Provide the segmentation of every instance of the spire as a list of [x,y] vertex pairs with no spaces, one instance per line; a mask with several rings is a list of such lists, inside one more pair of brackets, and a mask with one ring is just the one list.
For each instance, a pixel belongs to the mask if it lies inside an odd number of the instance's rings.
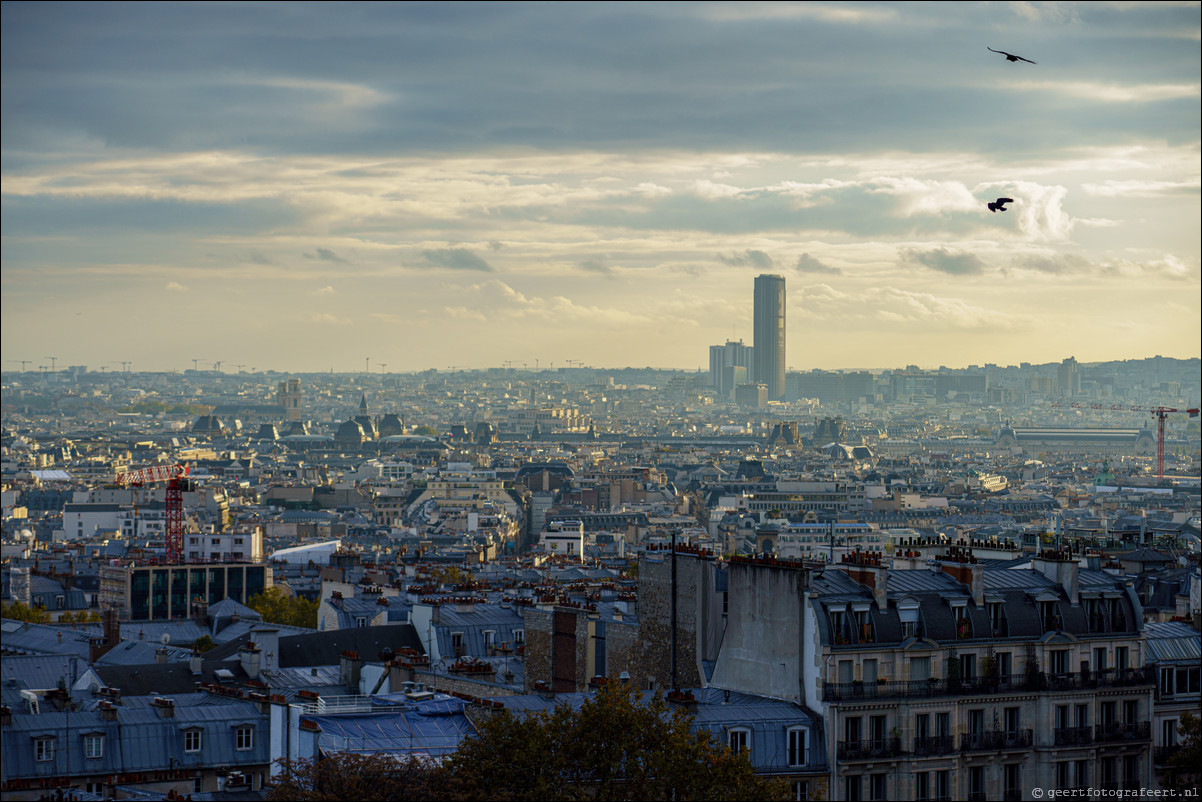
[[365,393],[363,393],[361,397],[361,401],[359,409],[361,415],[368,415],[369,411]]

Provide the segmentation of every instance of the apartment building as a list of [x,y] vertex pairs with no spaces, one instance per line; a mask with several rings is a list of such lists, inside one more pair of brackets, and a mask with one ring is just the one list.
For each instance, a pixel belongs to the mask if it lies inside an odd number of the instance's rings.
[[1152,788],[1153,677],[1145,670],[1141,607],[1121,577],[1080,568],[1076,556],[1048,551],[1020,568],[988,568],[965,550],[952,547],[929,567],[917,570],[889,570],[876,552],[848,555],[843,563],[817,571],[783,561],[731,560],[729,576],[729,621],[713,677],[714,685],[795,700],[822,714],[831,780],[829,800],[1032,799],[1033,788]]

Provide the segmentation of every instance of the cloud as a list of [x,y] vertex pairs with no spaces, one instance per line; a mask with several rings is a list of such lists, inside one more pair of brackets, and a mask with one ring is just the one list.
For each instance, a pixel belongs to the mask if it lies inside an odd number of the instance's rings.
[[807,253],[803,253],[798,259],[796,265],[796,270],[801,273],[820,274],[842,274],[842,270],[825,264],[816,258]]
[[486,272],[493,272],[494,268],[489,263],[465,248],[447,248],[443,249],[422,251],[422,256],[426,265],[436,267],[459,270]]
[[266,266],[272,266],[277,264],[275,261],[260,251],[255,250],[251,252],[248,258],[249,261],[255,264]]
[[1015,260],[1014,266],[1022,269],[1051,274],[1063,274],[1093,272],[1097,269],[1092,262],[1076,254],[1050,254],[1048,255],[1031,255]]
[[974,254],[966,252],[953,252],[944,247],[931,250],[921,251],[911,248],[902,249],[900,255],[905,262],[915,263],[938,271],[953,275],[961,275],[978,274],[983,272],[985,266],[981,259]]
[[1167,197],[1197,194],[1200,187],[1199,179],[1185,181],[1145,180],[1109,180],[1099,183],[1083,183],[1082,188],[1087,194],[1103,197],[1121,197],[1140,198]]
[[578,265],[583,271],[602,274],[608,275],[613,273],[611,268],[599,260],[591,259],[579,262]]
[[188,292],[190,288],[175,281],[171,281],[166,284],[165,289],[174,292]]
[[312,322],[320,324],[343,326],[350,325],[351,321],[345,319],[339,318],[332,314],[328,313],[313,313],[310,318]]
[[307,258],[328,262],[346,264],[347,260],[339,256],[332,250],[325,248],[317,248],[314,254],[306,253],[303,255]]
[[337,290],[336,290],[331,286],[327,285],[327,286],[312,291],[311,294],[314,295],[330,295],[337,294]]
[[727,255],[719,254],[718,259],[723,263],[732,266],[750,266],[766,270],[774,268],[775,262],[768,254],[759,250],[748,250],[741,253]]

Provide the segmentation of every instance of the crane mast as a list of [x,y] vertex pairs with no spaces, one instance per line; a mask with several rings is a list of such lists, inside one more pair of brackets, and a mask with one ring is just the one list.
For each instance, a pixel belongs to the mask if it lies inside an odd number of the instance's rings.
[[116,483],[123,486],[139,486],[153,482],[167,482],[165,497],[165,531],[166,563],[171,564],[179,564],[183,562],[183,495],[185,480],[190,470],[188,466],[187,465],[154,466],[117,474]]

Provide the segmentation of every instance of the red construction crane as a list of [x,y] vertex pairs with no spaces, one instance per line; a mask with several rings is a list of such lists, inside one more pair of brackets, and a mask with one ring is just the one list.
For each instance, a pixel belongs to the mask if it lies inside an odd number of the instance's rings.
[[[1156,476],[1160,477],[1164,476],[1165,424],[1168,413],[1185,412],[1191,417],[1199,417],[1199,408],[1185,409],[1171,408],[1162,406],[1146,407],[1141,406],[1109,405],[1097,403],[1071,403],[1066,406],[1075,408],[1145,412],[1149,412],[1157,418],[1157,451]],[[1052,404],[1057,407],[1065,405],[1057,404]]]
[[166,560],[168,564],[180,564],[183,560],[183,495],[185,479],[189,473],[189,466],[177,465],[167,466],[154,466],[117,474],[116,484],[128,486],[141,486],[148,483],[164,481],[168,482],[165,497],[165,526]]

